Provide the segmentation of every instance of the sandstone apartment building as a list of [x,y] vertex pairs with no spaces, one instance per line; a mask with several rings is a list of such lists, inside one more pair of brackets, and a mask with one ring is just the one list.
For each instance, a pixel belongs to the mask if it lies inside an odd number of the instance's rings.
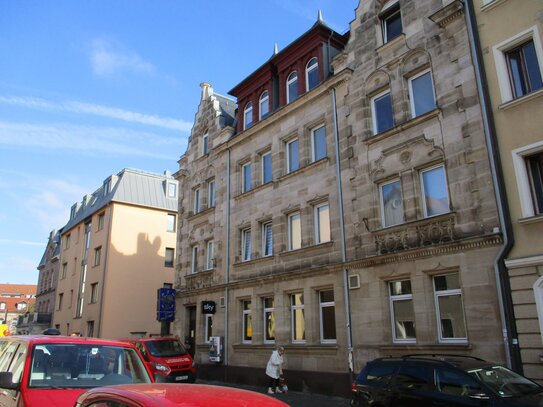
[[[262,370],[274,345],[284,345],[287,353],[285,370],[293,387],[338,393],[349,386],[349,372],[359,370],[365,362],[378,356],[414,353],[455,353],[506,362],[499,299],[503,294],[495,280],[494,261],[502,245],[496,200],[463,7],[460,1],[421,0],[381,1],[361,0],[347,34],[334,33],[320,18],[310,29],[263,64],[229,92],[237,101],[215,93],[209,84],[202,83],[202,95],[186,153],[179,160],[180,221],[176,283],[178,290],[176,332],[191,342],[202,375],[256,383],[263,379]],[[221,364],[208,362],[209,336],[221,336],[225,346]]]
[[77,333],[86,336],[113,338],[157,334],[161,332],[160,324],[156,319],[156,301],[158,288],[173,286],[178,204],[177,206],[178,183],[169,174],[159,175],[131,169],[124,169],[117,174],[108,177],[96,191],[84,197],[82,202],[73,205],[68,223],[61,230],[60,264],[53,321],[53,325],[64,334]]

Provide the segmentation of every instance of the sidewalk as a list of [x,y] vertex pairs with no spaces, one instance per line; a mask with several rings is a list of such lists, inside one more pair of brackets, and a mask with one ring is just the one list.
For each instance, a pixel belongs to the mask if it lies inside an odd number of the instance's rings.
[[[270,395],[270,397],[274,397],[288,404],[293,407],[348,407],[350,404],[350,400],[346,398],[316,394],[291,391],[285,394],[280,394]],[[198,384],[205,384],[232,387],[243,389],[266,394],[268,388],[257,387],[233,383],[228,383],[216,381],[208,381],[199,379],[195,382]]]

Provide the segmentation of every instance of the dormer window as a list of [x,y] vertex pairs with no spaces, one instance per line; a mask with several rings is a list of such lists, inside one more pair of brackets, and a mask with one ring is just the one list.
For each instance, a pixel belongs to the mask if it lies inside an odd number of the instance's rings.
[[269,95],[268,91],[264,91],[260,97],[259,102],[259,119],[261,120],[267,117],[269,113]]
[[111,178],[109,178],[105,180],[103,184],[103,195],[104,197],[108,195],[110,191],[111,187]]
[[73,205],[72,206],[70,212],[70,220],[73,219],[74,219],[76,213],[77,205],[75,204]]
[[307,91],[309,91],[317,86],[318,86],[319,82],[318,67],[318,63],[317,58],[312,58],[308,63],[306,67],[306,83]]
[[298,79],[297,74],[296,72],[292,72],[288,77],[287,82],[287,103],[290,103],[297,99],[298,95]]
[[379,16],[381,21],[383,37],[383,43],[389,42],[401,34],[403,29],[402,25],[401,16],[400,5],[399,0],[389,0],[383,7]]
[[253,123],[253,107],[251,102],[248,102],[246,106],[244,112],[244,130],[251,128]]
[[209,146],[208,142],[209,136],[208,138],[208,133],[206,133],[203,135],[202,142],[203,140],[202,147],[202,155],[207,155],[209,152]]
[[168,190],[168,198],[177,198],[177,184],[173,182],[168,182],[167,186]]

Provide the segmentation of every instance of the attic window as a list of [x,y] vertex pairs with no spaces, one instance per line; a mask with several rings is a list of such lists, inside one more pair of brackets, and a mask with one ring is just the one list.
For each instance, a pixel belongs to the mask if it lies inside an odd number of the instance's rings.
[[317,58],[312,58],[308,63],[306,67],[306,81],[307,91],[308,91],[314,88],[319,85],[318,68],[318,63]]
[[103,184],[103,195],[104,197],[108,195],[110,191],[111,187],[111,178],[109,178],[105,180]]
[[297,74],[296,72],[292,72],[288,77],[287,82],[287,103],[288,103],[292,102],[298,98],[298,81]]
[[209,138],[208,133],[206,133],[203,135],[202,142],[203,140],[202,149],[202,155],[207,155],[209,152]]
[[168,198],[176,198],[177,196],[177,185],[173,182],[168,182],[167,184],[168,194]]
[[244,130],[251,128],[253,124],[253,107],[251,102],[248,102],[244,110]]
[[401,16],[400,5],[399,0],[391,0],[384,5],[380,14],[379,17],[381,21],[383,37],[383,43],[389,42],[401,34],[403,29],[402,25]]
[[260,120],[261,120],[267,117],[269,113],[269,95],[268,91],[264,91],[260,97],[259,106],[259,114]]

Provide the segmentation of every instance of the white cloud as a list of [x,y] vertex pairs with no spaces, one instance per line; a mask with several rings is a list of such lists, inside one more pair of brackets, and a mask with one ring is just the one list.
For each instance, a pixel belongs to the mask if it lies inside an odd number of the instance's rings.
[[23,240],[11,239],[0,239],[0,245],[14,245],[35,246],[42,247],[45,245],[44,242],[36,242]]
[[90,50],[90,56],[93,72],[99,76],[111,76],[117,73],[125,71],[130,71],[138,73],[153,74],[156,70],[153,64],[146,61],[137,54],[128,50],[117,41],[101,38],[97,38],[91,42]]
[[[122,128],[73,125],[64,123],[54,124],[34,124],[0,121],[0,145],[27,148],[38,148],[57,152],[74,151],[88,155],[114,155],[147,157],[168,160],[176,160],[178,156],[171,152],[181,152],[183,140],[177,137],[167,137],[147,132],[143,132]],[[164,145],[168,145],[172,148],[165,149]]]
[[131,123],[135,123],[158,127],[187,132],[191,130],[192,126],[191,122],[170,118],[144,114],[106,106],[75,101],[69,101],[56,103],[44,99],[31,97],[4,96],[0,96],[0,103],[8,105],[20,106],[28,108],[70,112],[78,114],[85,114],[116,119]]

